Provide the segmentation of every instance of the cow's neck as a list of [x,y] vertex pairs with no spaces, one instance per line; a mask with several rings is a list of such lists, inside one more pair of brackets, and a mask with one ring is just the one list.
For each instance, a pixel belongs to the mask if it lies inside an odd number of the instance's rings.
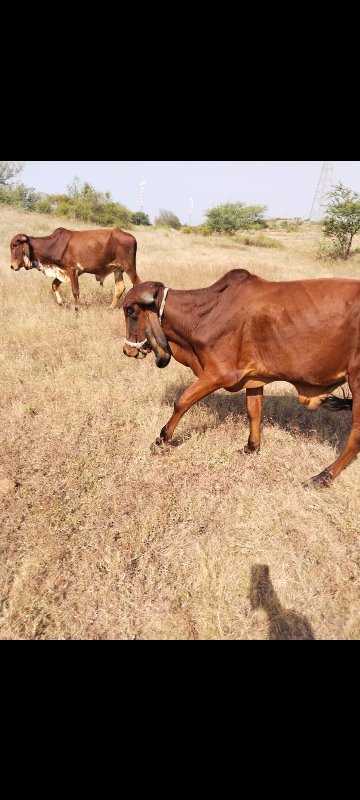
[[197,377],[201,376],[203,369],[203,364],[195,342],[195,333],[198,323],[206,317],[212,310],[218,299],[214,294],[205,289],[192,291],[185,291],[169,290],[165,305],[162,321],[162,327],[167,340],[170,346],[173,357],[179,362],[191,369]]
[[171,341],[177,341],[184,336],[188,343],[195,325],[202,319],[210,313],[218,301],[218,296],[211,293],[208,289],[190,290],[174,290],[170,289],[166,299],[162,320],[162,326],[166,337]]
[[161,323],[166,337],[169,342],[175,342],[180,345],[185,337],[188,338],[191,327],[191,321],[190,316],[192,308],[191,302],[186,292],[179,291],[170,289],[166,299]]
[[44,264],[49,264],[59,266],[61,266],[61,259],[56,259],[52,248],[49,242],[49,237],[36,237],[32,238],[29,238],[32,260]]

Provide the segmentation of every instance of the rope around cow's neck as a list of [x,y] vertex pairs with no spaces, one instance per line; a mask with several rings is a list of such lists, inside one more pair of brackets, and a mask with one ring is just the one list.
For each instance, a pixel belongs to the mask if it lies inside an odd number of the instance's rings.
[[[125,338],[123,343],[139,350],[142,354],[147,354],[147,350],[143,349],[148,340],[146,339],[139,343],[135,343],[130,341]],[[164,311],[166,301],[169,290],[169,287],[164,289],[163,299],[160,307],[159,314],[159,318],[160,326],[162,323],[162,319]]]
[[159,318],[160,326],[162,323],[162,319],[164,311],[166,301],[169,290],[169,288],[165,288],[164,290],[163,299],[160,308],[159,314]]

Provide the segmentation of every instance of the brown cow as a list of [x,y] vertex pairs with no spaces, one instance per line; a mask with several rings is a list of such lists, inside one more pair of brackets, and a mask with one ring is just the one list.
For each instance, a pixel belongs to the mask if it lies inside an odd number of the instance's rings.
[[109,274],[114,273],[115,287],[111,308],[116,308],[125,290],[123,272],[127,273],[133,285],[141,283],[136,271],[136,260],[137,242],[132,234],[122,231],[121,228],[75,231],[59,228],[47,237],[32,237],[25,234],[19,234],[13,237],[10,245],[11,257],[11,268],[16,271],[23,267],[28,270],[35,268],[54,278],[52,289],[56,296],[57,302],[62,306],[62,300],[58,290],[62,282],[71,282],[72,290],[75,300],[75,310],[79,309],[79,274],[92,273],[101,284]]
[[260,448],[260,430],[263,402],[263,386],[273,381],[287,381],[295,386],[299,394],[299,401],[312,410],[317,409],[336,388],[348,381],[352,392],[352,428],[344,450],[332,464],[311,480],[321,486],[328,486],[360,451],[360,281],[343,279],[324,279],[284,282],[269,282],[241,269],[230,271],[209,288],[182,291],[166,290],[162,283],[147,282],[130,289],[123,306],[126,319],[126,335],[124,353],[130,357],[144,357],[150,349],[154,350],[157,367],[165,367],[173,355],[176,360],[192,369],[198,380],[183,392],[175,405],[174,413],[155,442],[160,451],[165,448],[182,416],[195,403],[221,387],[233,393],[246,388],[250,434],[245,453],[254,453]]

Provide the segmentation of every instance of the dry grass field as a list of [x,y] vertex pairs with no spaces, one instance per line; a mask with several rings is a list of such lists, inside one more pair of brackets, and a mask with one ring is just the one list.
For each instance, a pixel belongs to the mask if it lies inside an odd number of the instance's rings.
[[[176,640],[360,639],[360,457],[344,471],[329,490],[303,489],[302,482],[330,464],[349,431],[350,413],[309,412],[297,403],[295,389],[282,382],[267,387],[261,453],[249,458],[241,452],[248,435],[244,393],[231,395],[222,390],[201,402],[185,415],[175,434],[176,445],[167,456],[153,456],[149,448],[171,413],[172,404],[180,389],[194,380],[191,372],[172,360],[167,370],[157,370],[152,355],[139,363],[122,355],[123,311],[108,312],[114,281],[110,276],[102,290],[91,276],[80,277],[81,309],[76,317],[70,288],[61,287],[67,305],[59,309],[51,291],[51,280],[35,271],[12,273],[9,262],[9,242],[14,233],[48,234],[64,220],[0,209],[1,371],[0,530],[0,639]],[[138,271],[143,280],[156,279],[175,289],[208,286],[233,267],[244,267],[270,280],[339,275],[360,278],[360,260],[345,264],[315,260],[317,229],[304,227],[297,233],[268,232],[283,248],[245,247],[240,241],[142,229],[138,231]]]

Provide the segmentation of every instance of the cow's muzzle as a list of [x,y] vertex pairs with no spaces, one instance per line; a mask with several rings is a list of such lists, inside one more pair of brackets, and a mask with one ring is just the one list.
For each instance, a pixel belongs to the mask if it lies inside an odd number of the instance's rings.
[[123,352],[126,356],[134,358],[138,358],[143,359],[150,352],[152,348],[147,339],[141,342],[131,342],[124,338],[124,343]]
[[161,369],[166,367],[169,363],[171,359],[171,354],[169,353],[164,353],[162,354],[157,356],[156,359],[156,366]]

